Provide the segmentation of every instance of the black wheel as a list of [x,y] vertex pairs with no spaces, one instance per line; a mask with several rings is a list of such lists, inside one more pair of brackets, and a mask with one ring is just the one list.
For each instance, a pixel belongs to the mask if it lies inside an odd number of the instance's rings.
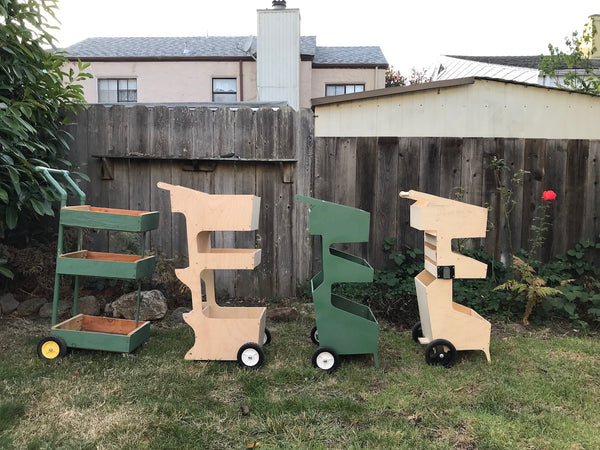
[[269,329],[265,327],[264,331],[265,335],[263,343],[263,346],[271,343],[272,337],[271,333]]
[[415,323],[415,324],[412,329],[412,338],[414,342],[419,343],[419,338],[423,336],[421,324],[420,320],[419,322]]
[[314,353],[312,357],[312,363],[313,367],[318,368],[328,373],[332,373],[338,368],[339,364],[339,357],[337,353],[333,348],[329,347],[319,347]]
[[237,356],[237,361],[240,366],[246,368],[252,369],[256,369],[260,367],[264,362],[265,357],[262,348],[258,344],[254,343],[247,343],[240,347]]
[[315,345],[319,345],[319,340],[317,326],[313,327],[310,333],[310,337],[312,341]]
[[44,359],[51,360],[55,359],[59,357],[63,357],[67,352],[67,345],[63,338],[56,336],[47,336],[40,341],[37,347],[37,354],[39,358]]
[[457,352],[453,344],[446,340],[442,339],[435,339],[426,346],[425,353],[425,358],[428,365],[440,365],[446,368],[450,368],[455,364],[457,356]]

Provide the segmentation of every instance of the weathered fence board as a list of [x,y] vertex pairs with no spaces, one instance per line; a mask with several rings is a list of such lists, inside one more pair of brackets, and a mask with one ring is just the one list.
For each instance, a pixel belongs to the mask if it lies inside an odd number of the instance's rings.
[[[512,251],[528,246],[532,237],[531,225],[538,212],[542,191],[552,189],[559,195],[549,208],[551,225],[539,255],[544,258],[563,252],[582,239],[598,237],[600,222],[600,141],[445,137],[315,138],[312,111],[268,108],[239,110],[135,105],[131,107],[94,105],[77,115],[67,129],[73,136],[71,160],[89,174],[91,182],[82,184],[91,205],[161,211],[159,228],[150,233],[147,243],[167,256],[188,252],[184,217],[171,213],[169,195],[155,187],[158,180],[214,194],[254,194],[261,197],[260,228],[251,232],[214,232],[213,247],[262,248],[262,263],[253,271],[218,272],[216,290],[234,295],[264,297],[295,295],[296,286],[306,282],[320,266],[320,242],[308,235],[307,204],[295,204],[294,195],[301,194],[360,208],[371,213],[371,231],[369,244],[341,245],[346,250],[364,257],[377,269],[392,264],[381,249],[384,238],[397,237],[397,246],[421,247],[422,239],[419,232],[410,227],[409,202],[398,197],[399,191],[413,189],[489,207],[488,233],[482,244],[496,257],[506,261]],[[503,160],[507,169],[500,172],[499,179],[510,192],[515,205],[507,216],[492,161]],[[112,248],[106,233],[97,233],[96,244],[107,249]],[[528,171],[519,185],[511,180],[518,170]],[[220,158],[233,152],[236,156]]]

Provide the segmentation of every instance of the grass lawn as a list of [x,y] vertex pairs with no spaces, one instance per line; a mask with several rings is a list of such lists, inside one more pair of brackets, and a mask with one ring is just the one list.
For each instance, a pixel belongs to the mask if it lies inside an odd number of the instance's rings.
[[315,348],[308,335],[313,323],[306,318],[290,323],[269,323],[274,341],[265,348],[266,364],[257,371],[240,369],[235,362],[187,362],[183,357],[194,341],[191,327],[164,322],[152,324],[151,338],[145,346],[130,355],[76,350],[59,360],[45,361],[36,358],[36,342],[48,333],[50,324],[13,318],[0,318],[0,448],[182,448],[241,449],[260,441],[260,448],[471,448],[600,449],[600,341],[595,337],[565,337],[542,331],[530,334],[505,331],[510,327],[494,326],[491,348],[492,363],[488,365],[482,352],[459,352],[458,362],[451,370],[426,365],[422,347],[412,341],[409,330],[399,331],[381,323],[379,347],[380,369],[375,369],[370,356],[343,357],[341,367],[331,376],[311,367],[310,360]]

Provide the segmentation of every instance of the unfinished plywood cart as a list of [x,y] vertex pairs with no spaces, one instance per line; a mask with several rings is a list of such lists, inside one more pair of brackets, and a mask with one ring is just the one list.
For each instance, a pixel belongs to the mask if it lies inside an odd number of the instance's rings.
[[[82,229],[86,228],[132,232],[144,234],[158,226],[159,213],[94,207],[85,204],[85,195],[71,178],[68,171],[36,167],[60,194],[61,202],[58,236],[56,270],[50,335],[41,340],[37,349],[38,356],[45,359],[54,359],[65,354],[68,348],[99,350],[128,353],[134,350],[148,339],[150,332],[150,322],[139,321],[141,279],[152,274],[155,266],[155,256],[146,256],[142,243],[141,255],[136,255],[96,252],[82,249]],[[78,314],[79,276],[83,276],[137,280],[138,290],[136,320],[119,319]],[[57,324],[57,311],[59,296],[60,275],[71,275],[75,276],[74,287],[73,318]],[[78,227],[77,251],[63,254],[63,235],[65,227]],[[52,175],[62,176],[79,198],[80,205],[67,207],[67,192]]]
[[[217,304],[215,294],[214,270],[229,269],[253,269],[260,263],[261,249],[229,249],[211,248],[211,231],[249,231],[258,229],[260,198],[253,195],[211,195],[191,189],[159,182],[158,187],[170,192],[172,211],[182,213],[186,220],[189,261],[189,267],[176,270],[176,276],[191,290],[193,311],[183,315],[184,320],[191,326],[195,334],[195,343],[187,353],[184,359],[195,360],[226,360],[237,361],[240,366],[248,368],[258,368],[264,363],[264,353],[262,347],[270,342],[270,332],[265,327],[265,319],[266,307],[222,307]],[[204,283],[205,299],[203,301],[202,281]]]
[[297,195],[295,201],[309,204],[309,233],[315,235],[321,235],[322,253],[322,270],[311,279],[311,286],[317,326],[311,332],[311,338],[319,347],[312,356],[313,366],[328,372],[335,370],[339,364],[339,355],[350,354],[373,354],[375,367],[379,367],[377,354],[378,340],[378,323],[369,307],[331,292],[333,283],[352,282],[371,282],[373,278],[373,269],[364,259],[332,248],[332,244],[343,243],[368,242],[370,214],[362,210],[308,197]]
[[487,265],[464,255],[452,251],[452,240],[462,238],[485,238],[488,209],[411,190],[400,193],[400,197],[416,201],[410,208],[410,223],[413,228],[424,231],[424,244],[425,268],[415,279],[420,319],[413,329],[413,340],[426,345],[425,356],[427,364],[451,367],[456,361],[457,351],[468,350],[480,350],[484,352],[489,363],[490,357],[489,351],[491,324],[472,309],[452,301],[452,287],[454,278],[486,278]]

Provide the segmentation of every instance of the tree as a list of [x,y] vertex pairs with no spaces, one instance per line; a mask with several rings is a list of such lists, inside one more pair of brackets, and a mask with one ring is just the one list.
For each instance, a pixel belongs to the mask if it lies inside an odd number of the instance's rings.
[[68,112],[85,106],[82,86],[76,83],[91,76],[83,72],[87,66],[80,63],[77,74],[72,68],[65,72],[68,62],[64,55],[54,50],[54,38],[47,30],[57,28],[48,23],[48,18],[56,20],[55,11],[58,0],[0,0],[0,238],[10,238],[7,234],[16,230],[18,224],[37,223],[42,215],[53,215],[52,204],[58,197],[33,168],[40,165],[52,167],[68,168],[72,165],[67,158],[69,148],[67,140],[70,135],[62,128],[68,122]]
[[539,68],[542,74],[554,79],[557,86],[562,87],[580,92],[600,94],[600,75],[595,71],[591,56],[596,50],[593,44],[597,31],[591,19],[585,26],[581,37],[576,30],[570,37],[565,38],[566,52],[552,45],[548,45],[550,55],[542,55]]
[[400,71],[391,67],[386,71],[385,78],[385,88],[392,87],[410,85],[414,84],[427,83],[431,81],[431,77],[426,76],[426,70],[418,71],[414,68],[411,69],[411,75],[408,79],[402,75]]

